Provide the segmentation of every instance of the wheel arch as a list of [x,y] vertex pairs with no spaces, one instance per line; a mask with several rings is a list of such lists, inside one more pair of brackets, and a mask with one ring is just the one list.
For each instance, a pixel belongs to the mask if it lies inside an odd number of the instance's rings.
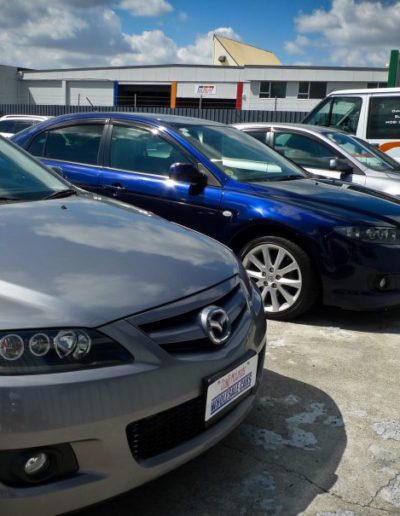
[[285,238],[295,243],[307,253],[316,271],[318,271],[317,277],[319,282],[320,292],[322,292],[323,287],[321,279],[320,268],[316,256],[316,252],[308,239],[304,239],[300,234],[293,229],[277,224],[265,222],[265,223],[262,222],[250,225],[243,228],[234,235],[228,244],[231,249],[238,255],[245,244],[256,238],[259,238],[265,236],[273,236]]

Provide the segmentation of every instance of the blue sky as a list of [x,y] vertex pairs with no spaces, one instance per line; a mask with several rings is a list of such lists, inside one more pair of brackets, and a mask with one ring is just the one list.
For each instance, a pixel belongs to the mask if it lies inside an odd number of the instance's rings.
[[53,68],[166,64],[211,64],[212,37],[215,32],[274,52],[283,64],[298,65],[382,67],[388,62],[390,49],[400,47],[400,0],[289,0],[285,2],[230,0],[192,2],[181,0],[29,0],[0,0],[0,64],[8,64],[38,69]]
[[[252,0],[248,2],[241,0],[227,0],[199,2],[190,2],[183,0],[170,1],[175,10],[155,19],[145,18],[133,18],[122,11],[118,11],[123,21],[123,29],[129,32],[135,32],[160,28],[167,34],[180,46],[185,46],[193,42],[194,36],[207,33],[211,27],[230,27],[241,37],[242,41],[274,52],[286,65],[298,61],[296,57],[286,52],[284,42],[294,40],[296,36],[295,25],[295,18],[302,13],[311,14],[314,9],[322,8],[330,9],[331,1],[327,0],[294,0],[280,1]],[[317,65],[319,51],[315,48],[312,53]],[[183,17],[183,21],[179,19],[179,13],[184,13]]]

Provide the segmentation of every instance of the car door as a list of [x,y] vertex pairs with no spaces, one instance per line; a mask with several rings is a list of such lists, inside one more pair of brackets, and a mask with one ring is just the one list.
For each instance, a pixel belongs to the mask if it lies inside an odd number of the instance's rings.
[[115,121],[109,127],[103,172],[101,182],[104,193],[122,201],[144,208],[173,221],[213,236],[218,234],[222,216],[220,208],[222,193],[222,189],[213,176],[204,170],[208,177],[208,184],[201,188],[194,187],[188,183],[177,181],[172,181],[169,177],[170,166],[175,163],[189,163],[202,167],[186,150],[182,149],[176,141],[154,129],[138,123],[127,123]]
[[75,122],[54,127],[37,135],[27,146],[27,150],[32,154],[40,158],[43,163],[50,167],[61,169],[63,176],[73,183],[87,190],[98,192],[100,188],[100,179],[101,169],[99,162],[102,149],[102,138],[106,120],[86,120],[79,123]]
[[363,185],[365,184],[365,176],[352,162],[353,172],[345,175],[339,170],[331,169],[330,164],[331,160],[346,159],[344,155],[333,146],[321,141],[312,135],[301,133],[294,130],[282,129],[275,129],[270,136],[270,144],[275,150],[313,174],[330,178],[341,179]]

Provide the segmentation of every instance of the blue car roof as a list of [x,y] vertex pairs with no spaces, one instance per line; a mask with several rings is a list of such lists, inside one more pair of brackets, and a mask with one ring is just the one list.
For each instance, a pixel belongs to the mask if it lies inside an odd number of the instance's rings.
[[51,119],[51,125],[57,122],[89,118],[108,118],[137,121],[146,121],[154,124],[158,124],[160,123],[172,126],[179,124],[190,125],[208,125],[221,126],[224,124],[205,119],[166,114],[158,113],[142,113],[122,112],[118,111],[114,112],[93,111],[89,112],[84,112],[65,114]]

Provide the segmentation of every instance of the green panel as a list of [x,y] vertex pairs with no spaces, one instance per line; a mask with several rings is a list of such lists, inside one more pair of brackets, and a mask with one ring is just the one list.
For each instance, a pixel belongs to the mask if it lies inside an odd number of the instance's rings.
[[388,78],[388,87],[392,87],[396,86],[398,74],[399,64],[399,51],[397,50],[391,50]]

